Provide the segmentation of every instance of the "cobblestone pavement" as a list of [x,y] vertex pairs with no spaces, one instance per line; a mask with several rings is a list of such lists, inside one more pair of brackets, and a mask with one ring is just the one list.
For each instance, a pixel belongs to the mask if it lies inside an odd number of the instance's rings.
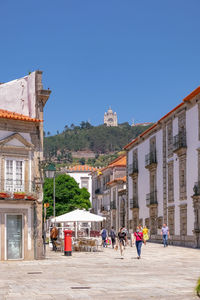
[[162,245],[150,243],[142,247],[142,259],[137,261],[135,248],[128,247],[125,251],[124,259],[121,259],[118,251],[108,248],[101,252],[89,252],[73,253],[73,257],[66,257],[60,252],[55,253],[51,251],[47,251],[47,259],[40,261],[18,261],[0,262],[0,300],[25,300],[23,299],[32,300],[56,299],[60,300],[71,299],[129,299],[140,300],[157,299],[161,300],[168,299],[172,300],[199,299],[195,296],[194,289],[197,279],[200,275],[200,250],[169,246],[165,249]]

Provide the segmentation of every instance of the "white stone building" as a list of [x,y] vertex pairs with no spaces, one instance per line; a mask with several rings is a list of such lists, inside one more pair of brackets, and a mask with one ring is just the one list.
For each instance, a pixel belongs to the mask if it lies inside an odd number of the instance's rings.
[[109,230],[113,226],[117,231],[120,226],[127,226],[127,216],[126,185],[126,155],[123,154],[105,167],[93,173],[93,184],[92,203],[93,211],[97,214],[106,217],[106,220],[103,225]]
[[0,260],[28,260],[44,258],[42,234],[43,221],[42,212],[43,190],[42,186],[43,178],[43,174],[40,163],[43,159],[43,109],[52,91],[43,89],[42,80],[42,71],[36,71],[25,77],[0,85]]
[[106,113],[105,111],[104,118],[104,124],[106,124],[108,126],[118,126],[117,115],[115,111],[114,113],[110,107]]
[[75,165],[77,166],[73,166],[66,169],[66,174],[67,174],[74,178],[79,185],[80,188],[86,188],[90,194],[90,200],[92,204],[92,176],[91,172],[97,171],[96,170],[96,168],[86,165]]
[[170,229],[171,241],[172,244],[196,247],[200,247],[200,160],[200,86],[195,90],[181,101],[181,103],[163,117],[155,124],[130,143],[125,146],[127,153],[127,175],[128,203],[128,211],[129,229],[134,231],[138,224],[145,224],[149,227],[152,240],[161,240],[160,230],[163,223],[167,223]]

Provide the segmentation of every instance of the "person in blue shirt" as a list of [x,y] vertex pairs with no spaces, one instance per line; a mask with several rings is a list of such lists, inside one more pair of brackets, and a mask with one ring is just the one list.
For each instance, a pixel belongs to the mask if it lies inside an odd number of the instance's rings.
[[161,231],[161,233],[163,240],[164,247],[168,246],[168,238],[170,238],[170,235],[168,226],[165,224],[164,223]]
[[107,232],[105,228],[102,228],[101,232],[102,242],[103,247],[106,247],[106,244]]

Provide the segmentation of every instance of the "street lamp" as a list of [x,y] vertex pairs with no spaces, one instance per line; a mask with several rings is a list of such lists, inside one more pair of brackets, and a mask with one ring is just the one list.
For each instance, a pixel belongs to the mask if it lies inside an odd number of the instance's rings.
[[55,219],[55,177],[56,169],[54,164],[49,164],[45,171],[47,179],[48,178],[53,178],[53,215]]

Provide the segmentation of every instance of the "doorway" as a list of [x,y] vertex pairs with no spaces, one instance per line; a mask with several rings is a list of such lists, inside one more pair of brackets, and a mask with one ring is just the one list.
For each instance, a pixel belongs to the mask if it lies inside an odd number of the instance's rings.
[[6,256],[8,260],[22,259],[23,257],[23,250],[22,252],[23,246],[22,224],[22,215],[20,215],[10,214],[6,215]]

